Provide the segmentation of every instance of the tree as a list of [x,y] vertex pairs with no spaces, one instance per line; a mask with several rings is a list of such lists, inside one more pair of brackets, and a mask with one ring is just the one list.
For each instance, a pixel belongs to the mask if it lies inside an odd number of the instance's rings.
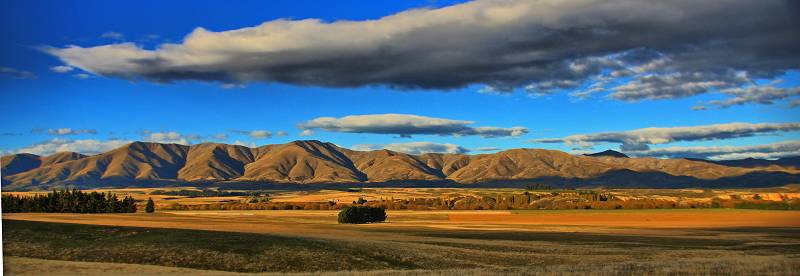
[[360,198],[356,201],[353,201],[354,204],[363,205],[365,203],[367,203],[367,199],[366,201],[363,197],[358,197]]
[[146,203],[145,211],[148,213],[153,213],[155,210],[154,206],[154,202],[153,202],[152,198],[148,198],[147,205]]
[[384,209],[380,207],[362,206],[352,206],[343,209],[339,212],[338,217],[338,222],[341,223],[360,224],[367,223],[380,222],[385,221],[387,217]]

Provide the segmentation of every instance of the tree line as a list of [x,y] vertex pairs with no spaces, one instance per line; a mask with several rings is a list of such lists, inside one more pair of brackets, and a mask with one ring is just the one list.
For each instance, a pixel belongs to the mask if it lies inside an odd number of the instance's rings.
[[133,197],[129,196],[119,199],[116,194],[110,193],[101,193],[94,191],[88,193],[77,190],[71,190],[68,189],[59,191],[55,190],[47,194],[39,194],[31,196],[9,195],[2,195],[2,213],[9,213],[37,212],[50,213],[135,213],[137,209],[136,202]]

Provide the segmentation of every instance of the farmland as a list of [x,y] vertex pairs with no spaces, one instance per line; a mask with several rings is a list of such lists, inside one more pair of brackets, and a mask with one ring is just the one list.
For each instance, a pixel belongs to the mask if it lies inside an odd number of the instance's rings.
[[[203,190],[192,187],[115,189],[96,191],[133,197],[140,206],[150,197],[155,201],[156,213],[129,213],[76,214],[70,213],[3,213],[4,270],[16,274],[102,274],[110,270],[130,274],[207,274],[268,273],[407,274],[434,273],[443,274],[528,273],[607,274],[628,273],[671,274],[679,272],[784,275],[800,269],[800,211],[727,208],[718,204],[735,200],[757,207],[783,205],[792,207],[798,196],[796,185],[777,188],[738,190],[675,189],[671,190],[536,190],[514,189],[420,189],[404,188],[297,191],[288,190],[244,191]],[[363,201],[363,205],[395,203],[389,209],[387,222],[361,225],[337,224],[338,207],[358,204],[353,201]],[[624,208],[576,208],[585,205],[616,204]],[[3,195],[29,196],[41,192],[12,192]],[[536,208],[540,206],[566,206],[570,208]],[[293,208],[264,209],[272,206],[289,206]],[[306,206],[324,206],[329,209],[313,209]],[[434,204],[430,202],[447,202],[451,205]]]
[[4,252],[7,270],[21,274],[52,270],[80,273],[94,273],[121,263],[123,271],[177,274],[198,270],[245,273],[256,272],[320,272],[394,274],[432,272],[447,274],[480,274],[489,272],[524,273],[642,273],[665,274],[684,271],[709,272],[787,274],[800,268],[800,212],[786,211],[713,209],[676,209],[672,210],[623,210],[389,211],[387,223],[360,225],[341,225],[336,223],[336,211],[281,210],[221,211],[165,211],[152,214],[53,214],[31,213],[4,214],[3,227]]

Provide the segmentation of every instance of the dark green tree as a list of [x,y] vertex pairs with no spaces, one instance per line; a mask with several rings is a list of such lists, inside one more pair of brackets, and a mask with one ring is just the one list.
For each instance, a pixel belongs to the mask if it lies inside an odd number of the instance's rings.
[[155,210],[154,206],[154,202],[153,202],[152,198],[148,198],[147,205],[146,203],[145,211],[148,213],[153,213]]
[[384,208],[379,207],[363,206],[350,206],[352,207],[347,207],[341,210],[338,215],[338,222],[340,223],[361,224],[366,223],[381,222],[386,220],[387,216]]
[[358,197],[360,198],[356,201],[353,201],[354,204],[363,205],[363,204],[369,202],[362,197]]

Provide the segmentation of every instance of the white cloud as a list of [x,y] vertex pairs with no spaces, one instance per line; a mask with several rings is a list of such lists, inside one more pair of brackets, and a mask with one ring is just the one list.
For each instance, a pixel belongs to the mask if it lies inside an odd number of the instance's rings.
[[405,114],[374,114],[370,115],[352,115],[339,118],[329,117],[321,117],[299,124],[300,129],[309,130],[320,129],[335,132],[358,133],[387,134],[395,134],[405,138],[414,135],[466,136],[475,135],[487,138],[510,136],[521,136],[529,131],[524,127],[503,128],[499,127],[470,127],[475,121],[445,119]]
[[246,147],[253,148],[257,147],[255,143],[253,142],[246,142],[238,140],[237,140],[232,144],[235,145],[244,146]]
[[254,130],[249,132],[249,136],[252,138],[257,139],[270,138],[272,137],[272,133],[268,131],[262,130]]
[[299,136],[310,136],[314,134],[314,132],[312,130],[308,129],[304,130],[302,130],[299,134]]
[[249,130],[251,131],[245,130],[231,130],[231,132],[235,133],[249,136],[251,138],[256,139],[260,139],[271,138],[273,134],[269,131],[263,130]]
[[766,85],[754,85],[746,87],[740,87],[725,89],[720,91],[733,97],[723,100],[710,101],[709,103],[717,105],[721,107],[728,107],[736,105],[741,105],[751,103],[767,104],[768,105],[786,99],[800,96],[800,87],[795,87],[785,88],[777,87],[772,84]]
[[91,139],[77,140],[54,138],[54,139],[38,143],[22,148],[16,150],[17,153],[30,153],[44,156],[66,151],[82,153],[82,154],[91,155],[102,153],[125,145],[131,142],[126,140],[106,140],[104,141]]
[[646,156],[650,157],[669,158],[698,158],[716,160],[728,160],[750,158],[773,159],[791,156],[800,156],[800,141],[786,141],[771,144],[748,146],[728,146],[706,147],[671,147],[641,151],[625,151],[630,155],[640,157]]
[[145,131],[144,141],[150,142],[161,143],[179,144],[186,145],[190,145],[202,139],[199,135],[189,134],[183,134],[176,132],[172,131],[164,132],[159,132]]
[[23,70],[7,67],[0,67],[0,76],[4,76],[16,79],[36,79],[37,77],[36,75],[31,72]]
[[75,78],[83,80],[91,78],[92,76],[88,74],[82,73],[78,73],[80,74],[75,74],[73,75]]
[[107,32],[100,35],[101,38],[105,38],[117,41],[121,41],[125,40],[125,36],[123,34],[116,32]]
[[66,73],[74,70],[74,68],[70,66],[66,66],[60,65],[62,66],[55,66],[50,68],[51,70],[52,71],[58,73]]
[[92,129],[81,129],[63,128],[59,128],[57,129],[49,129],[48,128],[47,133],[51,135],[69,135],[88,134],[96,134],[97,132],[96,130]]
[[468,152],[470,150],[454,144],[443,144],[428,142],[407,142],[405,143],[394,143],[382,145],[376,144],[360,144],[352,146],[352,150],[365,151],[384,149],[411,154],[436,153],[455,153],[459,154]]
[[702,105],[696,105],[691,107],[691,110],[696,111],[700,111],[707,110],[707,107]]
[[288,135],[289,134],[285,131],[278,131],[277,133],[276,131],[276,136],[280,137],[284,137]]
[[757,124],[747,123],[729,123],[725,124],[719,124],[699,126],[661,128],[653,127],[621,132],[611,132],[573,135],[562,138],[550,138],[531,140],[540,143],[561,143],[582,148],[592,147],[594,143],[622,143],[620,149],[624,151],[640,151],[647,150],[651,144],[664,144],[681,141],[701,141],[726,139],[774,134],[779,132],[800,131],[800,123],[761,123]]

